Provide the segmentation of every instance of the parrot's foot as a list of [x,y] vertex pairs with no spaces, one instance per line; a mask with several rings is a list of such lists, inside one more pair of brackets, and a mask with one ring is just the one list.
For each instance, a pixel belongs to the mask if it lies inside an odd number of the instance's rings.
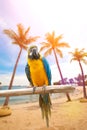
[[44,92],[45,94],[46,90],[46,86],[43,86],[42,89]]
[[35,93],[36,87],[33,87],[33,95]]

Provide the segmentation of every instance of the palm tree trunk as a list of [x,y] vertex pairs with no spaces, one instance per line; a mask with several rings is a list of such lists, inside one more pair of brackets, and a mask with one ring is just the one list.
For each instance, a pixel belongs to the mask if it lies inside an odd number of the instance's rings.
[[58,71],[59,71],[62,82],[64,85],[64,82],[62,74],[58,61],[56,53],[54,49],[53,50],[56,61],[58,69]]
[[83,94],[84,98],[87,98],[86,94],[86,90],[84,78],[84,74],[82,66],[80,60],[79,63],[82,75],[83,87],[83,92],[84,96]]
[[[20,50],[15,64],[13,72],[9,86],[8,90],[9,89],[13,88],[12,87],[13,82],[16,71],[17,66],[20,58],[20,56],[22,52],[22,48],[20,48]],[[9,96],[7,96],[3,105],[4,106],[8,105],[9,100]]]
[[[60,75],[62,82],[62,84],[65,84],[63,78],[62,74],[58,61],[56,53],[54,49],[53,48],[53,52],[56,60],[57,65]],[[68,93],[66,93],[66,94],[68,101],[71,101],[71,99]]]

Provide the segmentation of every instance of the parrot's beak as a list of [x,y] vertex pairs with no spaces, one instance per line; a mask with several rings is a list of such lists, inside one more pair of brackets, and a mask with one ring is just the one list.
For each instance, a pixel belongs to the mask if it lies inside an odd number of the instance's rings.
[[37,56],[38,52],[35,48],[34,50],[33,48],[32,55]]

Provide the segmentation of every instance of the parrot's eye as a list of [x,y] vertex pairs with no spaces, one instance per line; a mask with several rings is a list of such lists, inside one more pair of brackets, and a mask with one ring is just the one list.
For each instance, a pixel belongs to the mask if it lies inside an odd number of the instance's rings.
[[32,52],[30,52],[29,54],[31,57],[32,53]]

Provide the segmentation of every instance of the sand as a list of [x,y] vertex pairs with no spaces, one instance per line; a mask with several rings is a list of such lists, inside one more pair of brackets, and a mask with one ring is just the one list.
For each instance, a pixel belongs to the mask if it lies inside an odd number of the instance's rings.
[[82,87],[77,87],[74,93],[70,94],[72,101],[71,102],[67,102],[66,96],[64,96],[61,98],[57,99],[53,99],[52,102],[52,112],[50,120],[50,124],[49,128],[46,127],[46,123],[45,120],[42,119],[41,110],[40,110],[38,102],[34,103],[29,103],[14,105],[10,105],[10,107],[12,110],[12,114],[9,116],[4,117],[0,117],[0,130],[87,130],[87,103],[81,103],[79,100],[83,95]]

